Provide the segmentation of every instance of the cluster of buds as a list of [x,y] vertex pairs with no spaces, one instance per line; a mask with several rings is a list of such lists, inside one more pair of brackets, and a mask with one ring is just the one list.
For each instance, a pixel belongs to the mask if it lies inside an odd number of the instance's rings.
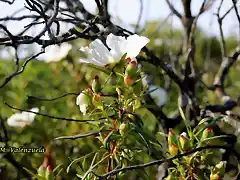
[[98,76],[95,76],[93,80],[91,88],[86,89],[82,91],[79,95],[76,100],[76,104],[79,105],[80,111],[84,114],[82,115],[86,115],[87,110],[90,105],[95,102],[99,101],[100,97],[100,93],[102,89],[100,81]]
[[135,60],[128,58],[125,60],[127,63],[125,71],[124,82],[124,83],[129,86],[131,86],[135,81],[136,76],[137,72],[137,64],[136,60]]
[[221,178],[222,177],[223,177],[225,171],[226,165],[226,161],[221,161],[212,169],[210,177],[210,180],[220,180]]
[[185,151],[189,150],[190,148],[190,142],[188,137],[186,133],[184,131],[177,139],[177,136],[172,128],[169,129],[168,138],[168,150],[171,155],[176,155],[178,154],[178,150],[180,150],[184,152]]

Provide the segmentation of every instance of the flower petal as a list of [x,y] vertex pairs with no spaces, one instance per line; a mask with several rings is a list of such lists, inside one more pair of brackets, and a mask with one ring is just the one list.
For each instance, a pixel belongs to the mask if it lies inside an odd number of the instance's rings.
[[[19,127],[23,127],[27,124],[31,124],[33,122],[36,115],[36,114],[31,113],[27,112],[23,112],[21,113],[17,113],[12,115],[12,116],[8,118],[7,122],[9,126]],[[30,111],[37,112],[39,112],[39,109],[37,108],[33,108],[31,109],[30,110]]]
[[143,47],[148,43],[149,43],[150,40],[147,38],[143,36],[139,36],[135,34],[133,35],[128,37],[127,40],[126,47],[127,57],[128,57],[132,58],[137,56],[140,52]]
[[62,59],[67,56],[68,52],[72,49],[72,45],[68,43],[65,42],[60,45],[53,45],[46,47],[44,56],[42,57],[44,58],[46,62],[60,61]]
[[87,54],[89,57],[89,59],[82,59],[82,58],[78,61],[81,63],[89,63],[94,64],[98,66],[104,66],[105,64],[101,62],[101,60],[102,58],[97,55],[96,56],[94,50],[89,48],[90,47],[83,47],[79,49],[81,50],[80,51],[87,53]]
[[125,37],[120,36],[116,36],[112,33],[107,36],[106,43],[111,50],[110,53],[113,55],[114,59],[120,60],[124,53],[125,54],[126,52],[126,48],[125,50],[126,44],[127,41],[126,41]]
[[79,106],[80,107],[80,111],[84,114],[82,115],[86,115],[87,109],[87,105],[84,104]]
[[80,110],[83,114],[84,116],[86,114],[87,108],[89,104],[88,96],[87,96],[84,92],[80,93],[76,100],[76,104],[79,105]]
[[110,52],[107,48],[102,42],[101,40],[97,39],[95,40],[91,43],[90,44],[90,49],[94,50],[93,51],[92,54],[94,59],[101,62],[101,63],[105,64],[105,65],[109,63],[109,58],[113,57],[112,56],[110,53]]

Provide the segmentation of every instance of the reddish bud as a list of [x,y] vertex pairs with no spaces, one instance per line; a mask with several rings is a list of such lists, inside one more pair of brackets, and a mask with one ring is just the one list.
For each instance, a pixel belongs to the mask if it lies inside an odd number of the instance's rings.
[[47,167],[47,171],[50,172],[52,172],[53,171],[51,166],[49,164]]
[[170,154],[170,155],[174,156],[178,154],[178,149],[176,145],[174,144],[173,144],[169,146],[168,150]]
[[100,97],[100,95],[98,94],[94,94],[93,98],[95,101],[99,101]]
[[208,132],[212,132],[214,130],[210,127],[207,127],[206,130]]
[[211,174],[210,176],[210,180],[220,180],[220,176],[217,174]]
[[124,77],[124,83],[129,86],[131,86],[134,82],[133,78],[127,75]]
[[173,144],[177,144],[177,139],[176,134],[175,134],[173,129],[171,128],[170,127],[168,134],[168,145],[171,146]]
[[92,93],[92,89],[89,87],[88,89],[87,87],[87,92],[90,93]]
[[138,65],[136,64],[138,63],[134,60],[130,60],[132,61],[130,63],[134,66]]
[[213,129],[210,127],[208,127],[203,131],[202,135],[201,140],[203,140],[207,138],[213,137],[214,133],[213,134]]
[[168,133],[169,135],[173,135],[174,134],[174,130],[171,128],[170,128]]
[[129,63],[130,61],[131,63],[131,57],[130,59],[129,57],[124,60]]

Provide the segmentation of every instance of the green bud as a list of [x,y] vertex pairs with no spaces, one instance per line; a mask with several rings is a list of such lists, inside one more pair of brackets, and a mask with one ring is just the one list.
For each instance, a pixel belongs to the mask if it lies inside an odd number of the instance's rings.
[[48,165],[47,168],[46,175],[45,173],[45,178],[48,180],[53,180],[54,178],[54,174],[50,165]]
[[45,177],[46,169],[42,164],[38,169],[37,172],[39,176],[44,177]]
[[176,145],[174,144],[173,144],[169,146],[168,150],[170,154],[170,155],[174,156],[178,154],[178,149]]
[[101,91],[101,85],[99,81],[99,77],[97,76],[96,75],[92,83],[92,88],[93,92],[98,93]]
[[201,140],[203,140],[207,138],[209,138],[214,136],[213,129],[210,127],[208,127],[203,131],[202,135]]
[[170,127],[168,134],[168,144],[170,147],[173,143],[174,144],[176,145],[177,143],[177,139],[176,134],[175,134],[173,129],[171,128]]
[[225,171],[226,163],[228,162],[224,161],[220,161],[215,167],[213,170],[214,175],[215,174],[219,174],[217,175],[223,176]]
[[180,135],[179,140],[180,144],[183,151],[184,151],[188,150],[190,145],[189,144],[189,140],[186,133],[184,132]]
[[132,60],[127,66],[125,72],[125,74],[131,76],[132,77],[136,76],[137,69],[137,65],[135,60]]
[[210,180],[220,180],[220,176],[217,174],[211,174],[210,176]]
[[126,123],[122,123],[119,128],[119,132],[123,137],[124,135],[124,137],[128,135],[128,124]]

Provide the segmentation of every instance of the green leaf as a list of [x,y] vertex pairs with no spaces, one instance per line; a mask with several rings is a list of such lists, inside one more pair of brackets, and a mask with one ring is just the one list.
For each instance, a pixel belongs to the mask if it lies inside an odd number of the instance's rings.
[[30,170],[24,167],[22,168],[24,169],[30,174],[34,177],[32,178],[36,178],[38,180],[47,180],[45,178],[40,176],[37,174],[36,174]]
[[69,165],[66,170],[67,172],[68,174],[69,172],[69,171],[72,165],[76,163],[80,162],[84,160],[84,158],[86,158],[90,156],[95,153],[96,153],[96,151],[94,152],[90,152],[90,153],[86,155],[76,159],[72,161]]

